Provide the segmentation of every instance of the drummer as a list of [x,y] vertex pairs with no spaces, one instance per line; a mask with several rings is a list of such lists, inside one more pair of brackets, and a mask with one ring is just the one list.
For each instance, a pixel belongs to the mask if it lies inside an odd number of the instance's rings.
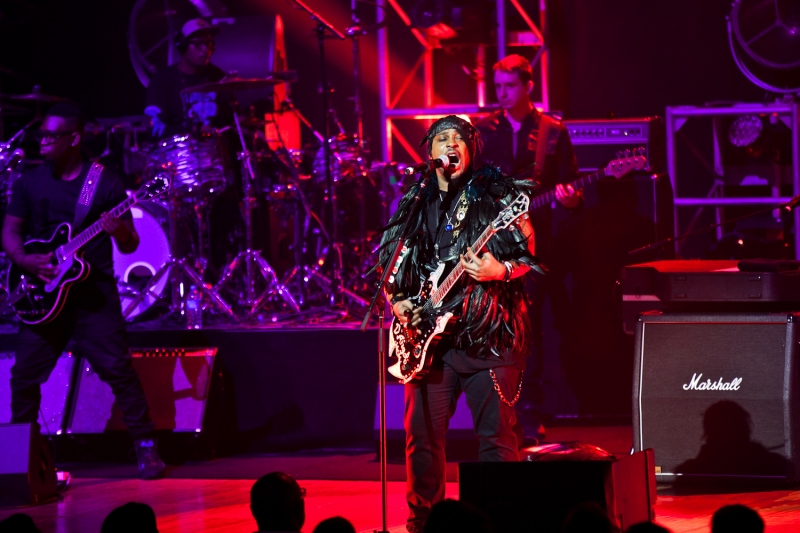
[[202,93],[198,92],[182,93],[185,88],[221,80],[226,74],[210,62],[215,46],[214,37],[219,31],[203,19],[198,18],[187,21],[182,27],[176,43],[181,56],[178,62],[159,71],[153,76],[147,89],[145,114],[152,117],[153,135],[158,138],[177,134],[188,133],[198,125],[206,127],[218,125],[221,103],[214,92]]

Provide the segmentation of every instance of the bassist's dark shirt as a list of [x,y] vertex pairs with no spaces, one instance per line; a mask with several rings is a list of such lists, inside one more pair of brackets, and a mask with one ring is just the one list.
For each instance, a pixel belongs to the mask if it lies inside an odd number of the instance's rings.
[[[60,180],[54,173],[50,163],[46,163],[26,173],[13,184],[11,200],[7,208],[7,214],[26,220],[25,231],[25,240],[36,239],[49,240],[58,225],[64,222],[73,223],[78,197],[91,164],[84,161],[81,172],[77,178],[69,181]],[[122,181],[108,171],[104,170],[90,210],[80,228],[73,228],[73,236],[99,219],[102,212],[109,211],[127,198]],[[94,279],[113,279],[113,265],[111,237],[103,231],[83,247],[84,258],[91,265],[91,274]],[[130,210],[120,217],[125,220],[132,220]]]

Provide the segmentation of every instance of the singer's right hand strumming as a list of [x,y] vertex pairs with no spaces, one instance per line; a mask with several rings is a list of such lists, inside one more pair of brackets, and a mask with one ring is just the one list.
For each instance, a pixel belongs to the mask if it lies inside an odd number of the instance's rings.
[[415,308],[410,300],[407,299],[398,301],[392,306],[392,310],[395,316],[400,322],[404,324],[408,323],[410,317],[412,326],[417,326],[421,321],[422,308]]

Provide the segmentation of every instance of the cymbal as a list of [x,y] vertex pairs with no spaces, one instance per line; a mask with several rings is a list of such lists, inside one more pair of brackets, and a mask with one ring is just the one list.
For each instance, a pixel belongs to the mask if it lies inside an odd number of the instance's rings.
[[4,104],[0,103],[0,114],[11,115],[19,115],[29,113],[32,111],[21,107],[8,104]]
[[229,92],[233,92],[245,90],[258,89],[271,87],[293,81],[296,81],[296,72],[292,71],[287,71],[283,72],[276,72],[265,78],[241,78],[236,76],[232,76],[224,78],[218,82],[207,83],[183,89],[183,93]]
[[253,117],[240,117],[239,120],[240,126],[243,128],[254,128],[258,129],[263,128],[267,124],[273,122],[270,120],[261,119]]
[[35,86],[31,92],[26,94],[3,95],[4,98],[21,101],[29,101],[53,103],[68,102],[67,98],[42,93],[38,86]]

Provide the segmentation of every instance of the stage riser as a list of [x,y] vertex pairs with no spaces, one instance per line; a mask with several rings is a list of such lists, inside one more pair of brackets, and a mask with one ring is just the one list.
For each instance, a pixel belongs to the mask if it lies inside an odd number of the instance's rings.
[[[277,330],[241,331],[209,330],[194,331],[182,330],[130,331],[128,337],[131,348],[218,347],[218,367],[225,376],[224,382],[234,391],[225,391],[224,397],[232,397],[234,405],[223,406],[223,412],[235,417],[238,447],[254,451],[293,449],[348,444],[368,444],[372,441],[377,375],[377,330],[363,333],[357,330],[333,329],[307,329]],[[13,352],[16,347],[16,333],[0,334],[0,352]]]

